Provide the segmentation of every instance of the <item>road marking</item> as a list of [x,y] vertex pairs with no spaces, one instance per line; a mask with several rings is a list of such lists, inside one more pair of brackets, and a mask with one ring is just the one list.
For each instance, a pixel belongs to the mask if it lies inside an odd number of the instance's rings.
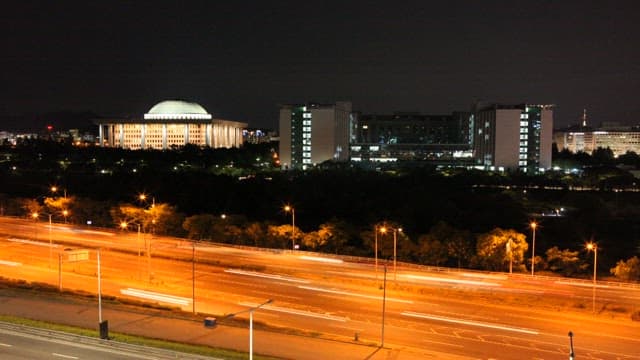
[[554,283],[562,285],[578,286],[581,287],[587,287],[591,288],[595,286],[595,287],[600,288],[608,288],[611,286],[605,285],[595,285],[592,283],[577,283],[566,281],[557,281]]
[[265,278],[276,280],[280,280],[284,281],[302,283],[308,283],[311,281],[306,280],[283,276],[279,275],[267,274],[257,272],[247,271],[236,269],[225,269],[224,271],[228,273],[250,276]]
[[522,333],[534,335],[538,335],[540,333],[536,330],[513,327],[505,325],[486,323],[468,320],[450,318],[439,316],[405,311],[400,314],[402,315],[412,317],[446,322],[480,327],[490,328],[502,330]]
[[129,288],[125,289],[121,289],[120,291],[122,294],[136,297],[168,303],[180,305],[185,306],[191,303],[191,299],[172,295],[158,293],[142,290],[136,289]]
[[61,354],[56,353],[52,353],[52,354],[54,357],[58,357],[70,359],[79,359],[78,357],[72,356]]
[[439,277],[428,276],[412,275],[409,274],[405,275],[401,275],[401,276],[416,280],[432,281],[439,282],[445,282],[461,284],[481,286],[494,286],[498,287],[502,285],[501,284],[489,282],[476,281],[466,280],[455,279]]
[[454,344],[445,342],[435,341],[424,339],[422,339],[422,342],[426,342],[436,344],[448,346],[463,348],[465,347],[464,345]]
[[0,261],[0,265],[13,266],[21,266],[22,264],[23,263],[9,261],[1,260]]
[[12,346],[11,344],[1,343],[0,342],[0,346],[5,347],[12,347]]
[[[288,308],[278,307],[270,305],[264,305],[259,309],[263,309],[272,311],[292,314],[323,319],[341,322],[345,322],[350,319],[344,317],[337,316],[326,314],[316,313],[307,311]],[[240,305],[250,307],[255,307],[260,304],[247,302],[242,302],[238,304]]]
[[333,263],[343,263],[344,261],[340,259],[325,258],[321,257],[307,256],[301,256],[298,258],[305,260],[316,261],[320,262]]
[[[354,293],[349,292],[341,290],[333,290],[320,288],[316,287],[306,286],[298,286],[298,288],[314,291],[330,293],[342,295],[346,295],[350,296],[366,298],[371,299],[382,300],[383,297],[375,295],[369,295]],[[414,302],[410,300],[398,299],[396,298],[386,297],[386,301],[398,302],[402,303],[413,304]]]

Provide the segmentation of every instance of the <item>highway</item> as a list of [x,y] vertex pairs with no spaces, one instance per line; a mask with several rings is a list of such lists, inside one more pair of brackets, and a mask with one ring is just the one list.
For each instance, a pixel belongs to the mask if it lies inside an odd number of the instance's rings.
[[115,360],[129,360],[142,359],[146,360],[161,359],[197,359],[202,360],[207,359],[216,360],[202,356],[191,355],[164,350],[127,344],[109,342],[98,339],[69,334],[48,330],[43,330],[0,322],[0,358],[7,360],[38,359],[66,359],[71,360],[92,359]]
[[[576,356],[595,359],[640,359],[640,323],[631,321],[628,312],[640,309],[640,287],[598,283],[595,294],[595,314],[593,310],[594,288],[590,282],[560,278],[436,269],[398,264],[397,272],[393,272],[393,263],[388,261],[386,276],[382,260],[377,267],[372,260],[320,256],[312,253],[284,251],[260,251],[201,243],[193,244],[185,240],[101,229],[78,228],[11,218],[0,218],[0,271],[4,277],[49,283],[63,288],[97,292],[97,248],[101,249],[101,283],[103,294],[177,306],[188,312],[195,308],[198,313],[222,315],[240,312],[270,299],[275,301],[255,312],[255,319],[270,326],[290,329],[313,336],[380,344],[384,337],[384,347],[448,354],[476,359],[567,359],[569,352],[568,331],[573,331]],[[89,260],[74,262],[67,260],[65,249],[89,249]],[[246,312],[237,317],[249,317]]]

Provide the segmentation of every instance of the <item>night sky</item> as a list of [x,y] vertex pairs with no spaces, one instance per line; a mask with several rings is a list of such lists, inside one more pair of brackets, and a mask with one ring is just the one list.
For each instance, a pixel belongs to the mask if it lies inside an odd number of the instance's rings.
[[216,117],[248,122],[250,126],[277,128],[278,105],[282,103],[353,101],[354,109],[367,114],[414,110],[429,114],[446,114],[456,110],[468,110],[475,100],[556,104],[555,125],[562,126],[578,122],[585,107],[592,125],[611,120],[633,125],[640,122],[640,1],[433,1],[330,1],[210,1],[89,1],[13,1],[0,10],[1,55],[0,116],[66,110],[95,112],[101,115],[141,115],[162,99],[181,99],[198,102]]

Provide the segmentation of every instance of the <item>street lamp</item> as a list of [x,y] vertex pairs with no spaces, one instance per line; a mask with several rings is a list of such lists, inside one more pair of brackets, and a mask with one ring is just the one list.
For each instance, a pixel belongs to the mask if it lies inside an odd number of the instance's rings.
[[67,216],[69,215],[69,211],[65,209],[65,210],[62,211],[62,213],[64,218],[64,222],[66,225],[67,221]]
[[378,231],[382,234],[386,234],[387,230],[386,226],[378,227],[376,224],[375,229],[375,240],[374,244],[375,262],[375,267],[376,279],[377,281],[378,257]]
[[284,208],[284,211],[287,212],[291,212],[292,216],[292,250],[295,250],[295,210],[292,206],[288,205],[287,204]]
[[596,284],[597,278],[596,280],[597,262],[597,253],[598,249],[597,244],[591,242],[586,245],[587,250],[589,251],[593,251],[594,253],[593,281],[592,300],[592,311],[595,312],[596,287],[597,282]]
[[245,312],[249,312],[249,360],[253,360],[253,312],[258,309],[264,306],[273,302],[273,299],[270,299],[265,302],[258,305],[250,308],[246,310],[239,311],[239,312],[228,315],[227,317],[233,317],[237,315]]
[[397,256],[397,232],[401,232],[404,230],[401,228],[395,228],[393,229],[394,233],[394,250],[393,254],[394,262],[394,280],[396,280],[397,274],[396,262]]
[[531,268],[531,275],[534,276],[535,260],[535,249],[536,229],[538,224],[534,221],[530,222],[530,226],[532,230],[532,249]]
[[[138,257],[138,265],[137,267],[139,272],[140,265],[141,249],[140,245],[141,225],[140,223],[136,223],[137,227],[137,237]],[[129,225],[129,223],[123,220],[120,224],[120,228],[124,230],[128,229]]]
[[512,240],[510,237],[506,245],[506,248],[509,253],[509,273],[512,274],[513,258],[513,249]]

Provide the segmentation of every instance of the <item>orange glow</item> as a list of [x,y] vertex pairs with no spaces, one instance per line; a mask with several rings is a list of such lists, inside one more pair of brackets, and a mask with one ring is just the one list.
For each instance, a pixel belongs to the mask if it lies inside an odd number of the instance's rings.
[[534,221],[530,223],[530,225],[533,230],[535,230],[536,229],[538,224]]
[[380,233],[385,234],[387,232],[387,228],[384,226],[379,229]]
[[124,221],[120,223],[120,226],[122,229],[126,229],[128,226],[127,222]]
[[586,248],[591,251],[592,250],[593,250],[597,249],[597,245],[591,242],[587,244],[586,243]]
[[34,212],[30,215],[35,219],[37,219],[39,216],[40,215],[36,212]]
[[293,210],[293,209],[290,205],[286,205],[284,208],[284,211],[289,212]]

